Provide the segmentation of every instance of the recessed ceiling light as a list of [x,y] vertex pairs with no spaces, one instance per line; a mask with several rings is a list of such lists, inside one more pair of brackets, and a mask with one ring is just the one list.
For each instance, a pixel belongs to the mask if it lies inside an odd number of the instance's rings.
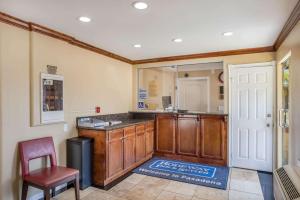
[[80,18],[79,16],[79,20],[82,22],[89,22],[92,20],[90,18],[85,16],[81,16]]
[[225,32],[224,31],[223,36],[232,36],[233,34],[233,32]]
[[136,48],[141,48],[143,46],[140,44],[139,44],[132,45]]
[[176,38],[171,40],[174,42],[179,43],[183,41],[181,38]]
[[146,9],[148,7],[147,3],[139,1],[133,3],[133,7],[140,10]]

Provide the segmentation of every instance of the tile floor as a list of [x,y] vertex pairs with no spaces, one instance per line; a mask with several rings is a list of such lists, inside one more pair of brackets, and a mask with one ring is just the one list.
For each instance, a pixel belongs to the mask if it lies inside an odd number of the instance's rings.
[[[255,171],[233,168],[230,171],[228,183],[226,191],[212,188],[195,185],[158,178],[137,174],[133,174],[109,190],[107,191],[92,187],[83,190],[80,194],[82,200],[264,200],[259,180],[258,173]],[[54,197],[53,200],[70,200],[74,199],[74,190],[72,188]]]

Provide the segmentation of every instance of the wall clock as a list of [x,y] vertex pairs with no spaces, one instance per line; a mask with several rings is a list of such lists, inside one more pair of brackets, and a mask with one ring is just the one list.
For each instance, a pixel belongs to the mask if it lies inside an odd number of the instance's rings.
[[225,73],[221,72],[220,72],[218,76],[218,78],[219,82],[223,84],[224,82],[224,78],[223,74]]

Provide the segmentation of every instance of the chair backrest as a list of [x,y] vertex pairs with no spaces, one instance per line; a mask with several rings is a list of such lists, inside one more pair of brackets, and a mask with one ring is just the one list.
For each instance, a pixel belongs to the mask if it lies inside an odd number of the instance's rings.
[[50,158],[51,166],[55,166],[57,165],[56,156],[54,145],[52,137],[44,137],[46,138],[41,138],[25,141],[19,142],[19,151],[21,163],[22,171],[22,175],[23,177],[29,174],[29,162],[30,160],[47,156],[51,157]]

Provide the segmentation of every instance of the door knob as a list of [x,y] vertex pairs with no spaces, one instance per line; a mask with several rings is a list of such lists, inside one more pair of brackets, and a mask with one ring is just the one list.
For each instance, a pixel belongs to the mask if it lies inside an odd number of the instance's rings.
[[268,127],[270,127],[270,124],[268,123],[265,125]]

